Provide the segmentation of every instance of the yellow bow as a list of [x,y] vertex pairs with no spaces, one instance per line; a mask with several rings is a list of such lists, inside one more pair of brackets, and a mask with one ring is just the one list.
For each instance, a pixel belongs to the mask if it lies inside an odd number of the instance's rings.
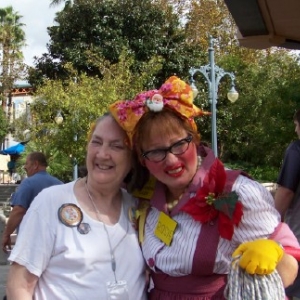
[[151,111],[159,112],[165,108],[172,110],[179,115],[188,119],[191,123],[192,127],[196,129],[196,125],[193,118],[197,116],[208,115],[211,113],[203,111],[193,104],[193,92],[191,87],[186,83],[177,77],[176,76],[172,76],[163,84],[159,90],[152,90],[143,92],[139,94],[132,100],[118,101],[108,107],[113,116],[120,125],[127,133],[132,144],[132,138],[136,124],[144,114],[150,110]]

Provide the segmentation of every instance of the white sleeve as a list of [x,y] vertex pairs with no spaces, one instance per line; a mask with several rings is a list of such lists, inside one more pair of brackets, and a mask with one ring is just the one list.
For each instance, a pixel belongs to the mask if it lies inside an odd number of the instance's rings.
[[238,245],[243,242],[261,238],[268,238],[274,231],[280,222],[280,215],[276,209],[274,204],[274,200],[271,194],[267,189],[257,182],[250,179],[244,176],[239,176],[233,186],[232,190],[236,191],[243,206],[243,215],[239,226],[234,228],[234,233],[232,242]]
[[8,259],[26,267],[29,272],[39,277],[46,268],[51,257],[55,241],[55,223],[57,223],[57,211],[54,217],[54,215],[49,204],[52,199],[50,199],[49,193],[41,192],[35,199],[23,218],[17,238],[16,243]]
[[236,191],[243,206],[243,215],[239,225],[234,227],[234,233],[231,241],[220,237],[214,270],[215,273],[224,274],[228,272],[231,261],[231,256],[233,252],[241,243],[261,238],[269,238],[272,233],[273,233],[280,222],[280,216],[274,205],[274,200],[270,192],[260,184],[244,176],[239,176],[232,187],[232,191]]

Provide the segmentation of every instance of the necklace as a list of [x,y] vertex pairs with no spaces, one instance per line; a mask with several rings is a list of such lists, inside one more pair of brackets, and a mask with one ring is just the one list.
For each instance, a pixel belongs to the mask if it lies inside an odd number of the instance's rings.
[[115,281],[117,284],[116,271],[116,261],[114,253],[115,250],[119,245],[125,238],[127,235],[129,228],[128,221],[127,223],[126,221],[127,225],[126,231],[124,235],[117,244],[114,248],[112,246],[108,230],[105,223],[102,220],[100,211],[98,209],[95,204],[92,196],[88,188],[87,183],[87,179],[86,177],[85,184],[85,189],[90,200],[96,213],[96,214],[98,221],[102,223],[106,234],[109,246],[110,251],[111,263],[111,267],[114,274]]
[[173,202],[168,202],[167,205],[168,210],[170,211],[178,204],[179,200],[177,199],[175,200],[171,201]]
[[202,157],[198,155],[197,158],[197,170],[201,167],[202,161]]

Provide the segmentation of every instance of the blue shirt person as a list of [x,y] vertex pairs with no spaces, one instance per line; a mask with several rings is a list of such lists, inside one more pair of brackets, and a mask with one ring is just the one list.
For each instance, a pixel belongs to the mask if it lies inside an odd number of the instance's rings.
[[47,160],[44,154],[40,152],[33,152],[27,155],[25,164],[24,168],[28,177],[23,180],[13,195],[11,201],[11,205],[13,208],[10,214],[9,218],[2,236],[2,250],[7,253],[7,251],[11,249],[11,240],[10,235],[16,230],[20,224],[25,214],[31,203],[34,199],[43,189],[54,185],[63,184],[63,182],[47,173],[46,169],[48,165]]

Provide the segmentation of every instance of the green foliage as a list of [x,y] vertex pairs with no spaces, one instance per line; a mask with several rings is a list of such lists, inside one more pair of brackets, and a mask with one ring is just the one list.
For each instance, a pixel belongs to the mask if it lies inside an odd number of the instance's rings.
[[44,145],[40,145],[31,140],[30,142],[26,144],[25,150],[18,159],[16,163],[16,172],[22,176],[26,175],[24,168],[25,161],[28,154],[34,151],[40,151],[44,153],[47,159],[48,165],[47,172],[65,182],[69,182],[72,178],[72,174],[70,168],[70,159],[65,157],[65,155],[60,151],[56,149],[52,149]]
[[13,127],[9,125],[11,118],[12,96],[11,92],[16,80],[23,79],[25,66],[22,61],[23,57],[21,49],[25,44],[25,34],[22,28],[24,24],[20,22],[21,16],[13,10],[12,5],[4,8],[0,8],[0,85],[0,99],[2,108],[0,115],[0,139],[2,142],[8,132],[13,132]]
[[[283,50],[277,50],[270,53],[266,51],[261,51],[259,56],[251,62],[247,62],[243,61],[243,57],[236,53],[231,56],[224,57],[221,62],[222,66],[226,71],[236,70],[236,85],[240,95],[238,100],[233,104],[226,100],[226,92],[223,90],[226,85],[226,79],[220,85],[217,112],[218,143],[220,156],[224,160],[236,160],[248,162],[254,165],[268,165],[272,167],[278,168],[281,164],[284,151],[288,144],[296,137],[293,130],[293,122],[292,118],[295,110],[300,108],[299,104],[300,100],[300,66],[298,62],[298,58]],[[227,81],[227,90],[229,85]]]
[[[22,28],[24,24],[20,22],[21,16],[16,12],[14,11],[12,5],[4,8],[0,8],[0,59],[1,63],[0,86],[1,90],[0,91],[2,95],[1,100],[7,99],[4,96],[9,93],[13,86],[14,82],[18,79],[22,79],[24,75],[24,64],[22,63],[23,55],[21,50],[25,43],[25,34]],[[2,106],[5,106],[5,101],[2,101]]]
[[236,161],[234,162],[226,162],[225,164],[227,168],[238,170],[242,170],[248,174],[255,180],[259,181],[260,182],[276,182],[277,180],[278,175],[279,171],[279,168],[274,167],[266,165],[258,166],[243,162]]
[[[244,51],[234,51],[230,54],[219,58],[218,65],[228,72],[234,72],[236,76],[236,87],[239,93],[239,99],[233,104],[227,100],[226,94],[230,86],[229,78],[225,76],[220,82],[218,95],[217,110],[218,153],[222,160],[228,162],[242,161],[247,172],[257,179],[264,181],[275,181],[278,175],[285,149],[291,141],[297,138],[294,132],[293,115],[296,110],[300,109],[300,72],[299,57],[283,49],[275,49],[271,51],[255,51],[249,50],[248,54]],[[206,81],[200,75],[196,80],[199,93],[196,102],[202,109],[210,111],[210,105],[208,101]],[[211,117],[202,117],[197,120],[198,129],[201,133],[203,141],[210,143],[211,137]]]
[[[285,50],[278,49],[273,51],[263,51],[250,63],[244,64],[241,57],[239,61],[236,57],[234,69],[238,69],[237,84],[240,95],[239,99],[230,109],[232,117],[228,126],[228,130],[226,134],[223,133],[224,127],[224,120],[221,113],[219,113],[218,127],[220,128],[219,136],[223,160],[228,161],[243,161],[243,168],[256,179],[260,181],[269,181],[276,182],[277,177],[282,163],[284,152],[289,143],[297,137],[294,132],[293,115],[295,111],[300,108],[300,68],[298,57]],[[227,110],[222,111],[227,115]],[[226,57],[222,62],[226,62]]]
[[[25,118],[18,120],[18,124],[19,132],[22,133],[26,128],[31,130],[31,138],[28,149],[46,153],[49,160],[50,172],[66,182],[72,180],[72,171],[75,157],[79,167],[85,164],[85,160],[87,137],[91,123],[106,112],[109,105],[117,100],[124,99],[132,99],[135,94],[141,91],[146,83],[151,81],[153,74],[160,66],[159,60],[152,60],[147,64],[141,65],[141,72],[139,76],[132,74],[130,70],[133,62],[132,57],[122,53],[119,63],[111,65],[109,63],[98,61],[103,76],[102,80],[96,77],[89,77],[84,74],[79,74],[69,65],[63,66],[71,76],[68,80],[47,80],[44,85],[37,90],[35,99],[31,106],[32,122],[31,127],[29,128]],[[55,123],[55,118],[60,112],[64,121],[60,124]]]
[[6,133],[8,132],[9,126],[6,116],[3,110],[1,108],[0,110],[0,140],[2,141],[5,137]]
[[[217,109],[218,152],[221,159],[227,162],[243,162],[244,169],[256,179],[266,181],[275,181],[281,164],[284,150],[295,137],[292,117],[295,110],[300,108],[300,72],[299,57],[286,50],[274,48],[270,50],[252,50],[239,47],[235,34],[236,30],[232,19],[223,1],[143,0],[76,0],[66,2],[65,8],[55,16],[57,25],[49,28],[50,40],[48,52],[36,60],[36,67],[30,70],[30,81],[39,87],[47,79],[44,86],[37,90],[34,108],[34,123],[31,127],[36,144],[41,148],[49,147],[49,153],[61,153],[62,159],[56,154],[56,161],[69,162],[67,174],[71,174],[72,164],[72,157],[77,157],[79,165],[84,163],[85,136],[90,122],[105,111],[108,104],[118,99],[131,99],[138,91],[159,87],[163,81],[171,75],[176,74],[187,81],[189,68],[208,64],[208,32],[215,37],[215,63],[228,72],[233,72],[236,76],[236,88],[240,95],[238,101],[233,104],[228,101],[226,96],[231,81],[225,76],[219,84]],[[199,93],[195,103],[207,112],[211,110],[207,95],[208,89],[206,80],[199,73],[195,78]],[[211,116],[196,119],[203,141],[210,143],[211,137]],[[64,121],[59,127],[53,121],[58,110],[62,111]],[[73,141],[76,132],[79,141]],[[26,123],[20,131],[28,128]]]
[[148,63],[155,57],[160,57],[162,61],[162,67],[148,83],[147,87],[160,85],[168,77],[174,74],[186,76],[190,66],[203,56],[203,52],[199,51],[199,47],[187,43],[184,29],[180,23],[180,17],[174,13],[171,5],[166,5],[163,9],[160,4],[150,0],[132,0],[128,1],[112,0],[101,1],[95,0],[77,0],[71,5],[66,5],[64,9],[58,13],[55,19],[58,25],[47,28],[51,39],[47,51],[42,57],[36,58],[34,69],[30,69],[29,82],[34,85],[42,84],[44,78],[55,79],[65,79],[70,76],[63,67],[67,63],[71,63],[78,73],[84,73],[90,76],[95,76],[102,78],[103,74],[96,63],[89,57],[96,56],[113,64],[118,62],[121,54],[125,50],[134,57],[131,69],[133,73],[140,74],[143,63]]

